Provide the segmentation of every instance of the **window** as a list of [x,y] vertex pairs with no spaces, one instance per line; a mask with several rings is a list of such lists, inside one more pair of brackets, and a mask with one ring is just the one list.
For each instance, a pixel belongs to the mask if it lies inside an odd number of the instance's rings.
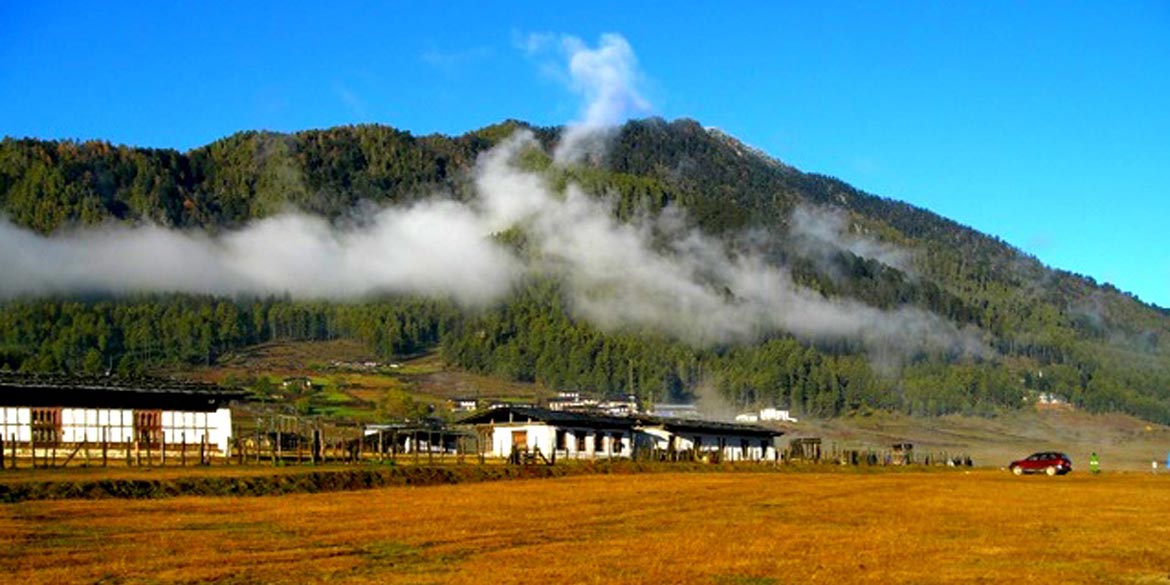
[[162,424],[162,413],[158,410],[152,410],[148,411],[134,411],[134,423],[135,439],[142,445],[160,445],[163,439]]
[[32,440],[36,443],[58,443],[61,437],[61,410],[58,408],[33,408],[31,411],[31,422]]
[[594,437],[594,451],[599,452],[603,451],[603,447],[604,433],[595,432]]
[[559,450],[568,450],[568,443],[567,434],[565,430],[559,429],[556,432],[556,448]]

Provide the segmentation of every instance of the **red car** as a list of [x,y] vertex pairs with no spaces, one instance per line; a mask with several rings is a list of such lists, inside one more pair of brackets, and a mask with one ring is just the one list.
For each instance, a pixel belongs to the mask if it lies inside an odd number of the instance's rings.
[[1024,459],[1013,461],[1008,468],[1016,475],[1027,473],[1045,473],[1049,475],[1062,475],[1068,473],[1072,470],[1072,462],[1065,453],[1055,452],[1037,452]]

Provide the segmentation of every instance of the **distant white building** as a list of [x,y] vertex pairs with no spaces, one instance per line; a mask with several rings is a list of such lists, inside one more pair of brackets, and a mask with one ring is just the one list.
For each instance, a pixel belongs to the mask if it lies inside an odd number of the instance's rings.
[[477,398],[461,397],[449,399],[448,404],[453,412],[471,412],[477,410],[478,406],[478,402]]
[[654,416],[668,418],[701,418],[697,404],[667,403],[656,403],[653,407],[647,414]]
[[782,410],[774,408],[764,408],[759,413],[759,421],[799,422],[796,418],[792,417],[789,410]]
[[781,410],[773,408],[765,408],[756,413],[743,413],[736,416],[735,421],[745,423],[768,422],[798,422],[797,419],[791,416],[789,410]]
[[600,400],[592,397],[584,396],[578,392],[560,392],[556,398],[548,401],[546,406],[551,410],[561,412],[569,411],[582,412],[597,412],[615,416],[629,416],[639,413],[639,405],[637,399],[634,395],[628,395],[623,399]]

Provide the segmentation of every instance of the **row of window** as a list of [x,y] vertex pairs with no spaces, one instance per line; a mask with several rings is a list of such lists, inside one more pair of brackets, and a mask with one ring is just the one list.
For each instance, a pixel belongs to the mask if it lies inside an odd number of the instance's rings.
[[[30,408],[31,437],[33,442],[45,444],[60,442],[62,435],[62,411],[60,407]],[[160,444],[163,438],[162,417],[162,410],[133,411],[133,421],[134,437],[139,443],[154,444]]]
[[[583,432],[578,432],[570,434],[568,431],[558,429],[556,432],[556,448],[559,450],[568,451],[571,441],[575,443],[575,451],[580,452],[584,452],[588,451],[588,445],[589,435]],[[606,436],[611,437],[611,444],[614,451],[620,451],[623,433],[617,432],[607,434],[599,432],[592,434],[593,448],[593,452],[600,452],[604,450],[604,440]],[[514,444],[516,443],[514,436]],[[526,442],[526,435],[524,439]]]

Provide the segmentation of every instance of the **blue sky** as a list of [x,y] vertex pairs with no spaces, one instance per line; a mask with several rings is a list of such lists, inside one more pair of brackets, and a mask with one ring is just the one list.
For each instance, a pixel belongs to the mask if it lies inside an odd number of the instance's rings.
[[384,123],[416,133],[461,133],[511,117],[546,126],[568,122],[580,114],[580,98],[567,89],[551,54],[530,54],[521,47],[532,33],[569,34],[594,47],[604,32],[626,38],[638,59],[640,93],[663,118],[689,117],[722,129],[803,170],[833,175],[869,192],[907,201],[995,235],[1056,267],[1091,276],[1170,308],[1170,2],[841,2],[712,4],[683,2],[609,3],[350,2],[326,3],[23,3],[0,0],[0,135],[48,138],[100,138],[127,144],[188,149],[247,128],[287,131],[363,122]]

